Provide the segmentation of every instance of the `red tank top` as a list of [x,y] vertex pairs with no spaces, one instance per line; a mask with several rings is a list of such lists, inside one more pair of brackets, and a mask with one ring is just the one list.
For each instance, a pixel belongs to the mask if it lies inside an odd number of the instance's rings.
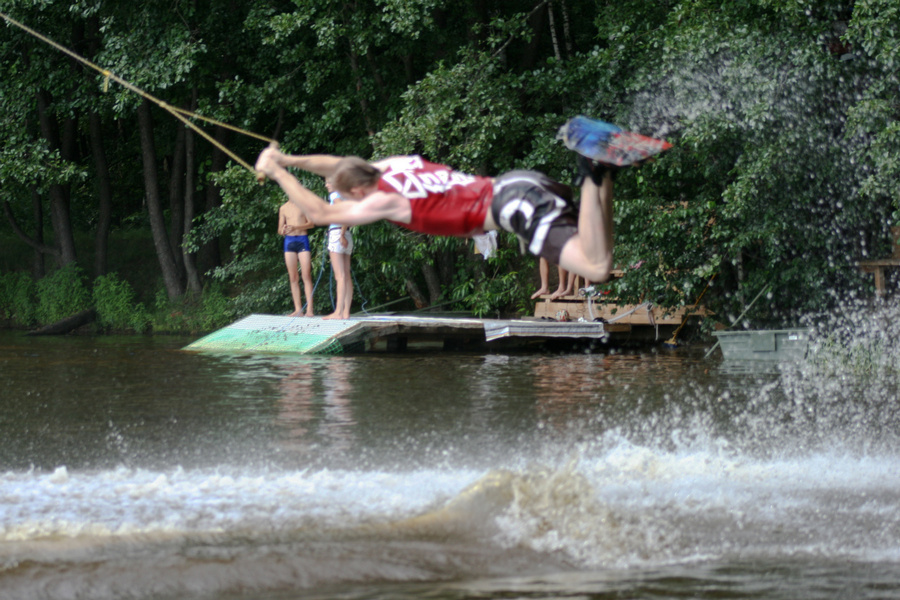
[[482,233],[484,221],[490,208],[493,191],[493,182],[489,177],[474,176],[454,171],[445,166],[426,161],[419,156],[407,156],[394,159],[379,180],[378,190],[399,193],[410,201],[412,212],[410,223],[394,223],[400,226],[415,231],[435,235],[466,237]]

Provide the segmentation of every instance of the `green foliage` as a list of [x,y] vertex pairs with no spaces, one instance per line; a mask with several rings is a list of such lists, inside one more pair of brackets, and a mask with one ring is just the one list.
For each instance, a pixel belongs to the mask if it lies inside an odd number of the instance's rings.
[[[404,109],[375,136],[375,156],[414,152],[471,172],[492,175],[518,166],[541,169],[564,181],[570,176],[570,158],[552,138],[556,128],[572,112],[588,112],[648,134],[668,137],[677,146],[651,167],[621,173],[617,187],[617,263],[627,274],[613,287],[622,300],[651,299],[667,307],[692,304],[716,275],[705,300],[720,316],[737,315],[756,291],[771,283],[778,292],[747,315],[757,323],[787,322],[833,304],[836,290],[853,290],[861,282],[849,258],[877,253],[897,179],[892,154],[892,115],[870,124],[879,134],[873,141],[848,138],[844,125],[870,75],[833,54],[836,21],[846,17],[847,5],[839,2],[811,4],[792,0],[761,0],[744,2],[622,3],[595,14],[596,46],[585,45],[579,28],[572,47],[541,62],[524,69],[519,51],[535,40],[521,13],[498,13],[474,30],[485,33],[481,43],[461,48],[452,61],[440,61],[403,95]],[[486,279],[466,261],[465,244],[382,229],[374,233],[369,249],[379,262],[382,279],[396,290],[430,264],[455,263],[453,282],[443,280],[446,296],[483,315],[513,301],[506,291],[532,288],[533,268],[518,269],[513,252],[502,256],[499,270]],[[853,160],[862,153],[875,166],[863,182]],[[894,50],[881,46],[881,55]]]
[[22,137],[10,136],[5,139],[0,149],[0,180],[9,186],[15,183],[24,187],[33,186],[39,191],[45,191],[49,186],[84,181],[87,177],[89,172],[73,163],[62,160],[58,151],[52,151],[44,145]]
[[0,318],[8,320],[15,325],[27,328],[37,322],[37,287],[32,277],[26,273],[15,271],[7,273],[0,273]]
[[[645,260],[642,270],[632,270],[616,287],[625,298],[651,297],[664,305],[691,305],[714,273],[719,277],[703,301],[723,318],[736,317],[756,291],[771,283],[776,291],[768,301],[755,306],[748,319],[759,324],[791,323],[801,314],[828,308],[841,293],[856,289],[861,281],[850,259],[871,253],[887,216],[885,199],[860,194],[860,173],[853,161],[861,146],[846,136],[845,123],[866,76],[828,51],[833,40],[832,26],[841,8],[838,2],[806,10],[801,2],[683,3],[660,28],[661,44],[648,47],[630,83],[631,100],[620,108],[614,120],[654,135],[665,135],[677,145],[649,170],[622,173],[616,195],[638,200],[617,203],[618,230],[617,260],[624,266]],[[639,45],[620,38],[629,49]]]
[[495,254],[486,260],[479,256],[470,256],[460,261],[450,296],[456,303],[456,309],[470,312],[477,317],[498,318],[521,312],[532,313],[534,309],[529,297],[537,285],[532,276],[534,260],[529,257],[522,257],[519,253],[517,240],[513,234],[504,233],[499,236],[498,248]]
[[232,301],[223,292],[220,286],[214,284],[207,287],[200,298],[186,296],[175,301],[169,300],[164,290],[158,291],[150,321],[153,333],[207,333],[225,326],[234,321],[235,313]]
[[509,169],[523,139],[530,145],[532,138],[529,118],[523,116],[516,95],[521,86],[521,77],[514,74],[487,76],[494,68],[491,59],[478,55],[447,69],[442,64],[405,94],[406,108],[400,118],[380,132],[376,140],[376,152],[380,155],[405,154],[421,154],[434,161],[452,165],[461,170],[485,174],[492,174]]
[[74,264],[70,264],[39,280],[36,285],[38,302],[36,316],[38,323],[44,325],[54,323],[91,307],[91,296],[85,283],[84,275],[81,269]]
[[96,310],[99,325],[104,328],[116,330],[132,330],[139,333],[146,331],[149,325],[149,316],[143,304],[135,302],[135,294],[129,283],[123,280],[116,273],[98,277],[95,281],[92,292],[93,303]]
[[852,17],[845,37],[860,53],[877,61],[879,67],[893,74],[900,70],[900,31],[897,26],[900,21],[900,7],[891,0],[857,0],[853,5]]
[[810,348],[808,362],[814,376],[822,376],[824,381],[840,373],[842,385],[860,383],[867,386],[896,382],[900,372],[900,357],[896,351],[900,336],[900,313],[897,306],[888,304],[876,307],[854,306],[854,310],[845,310],[830,316],[825,326],[821,327]]
[[859,100],[851,109],[848,116],[847,137],[854,141],[854,157],[860,166],[864,177],[860,189],[860,196],[868,200],[889,202],[893,209],[892,222],[900,225],[900,122],[900,114],[896,101],[896,89],[900,74],[900,7],[888,0],[866,0],[856,2],[844,40],[850,45],[852,61],[860,72],[866,84],[861,91]]
[[[468,172],[493,175],[515,168],[538,169],[563,182],[572,176],[572,158],[553,137],[559,124],[574,113],[588,113],[676,144],[652,166],[621,172],[616,185],[616,262],[627,274],[612,287],[622,300],[650,299],[667,307],[692,304],[715,275],[704,301],[723,321],[740,314],[757,291],[770,283],[774,293],[745,316],[750,324],[789,324],[802,314],[826,309],[864,284],[853,263],[888,251],[888,226],[900,222],[900,119],[895,96],[900,75],[899,10],[892,0],[722,0],[597,2],[589,0],[528,4],[501,1],[383,0],[353,6],[334,0],[193,3],[182,0],[126,4],[16,0],[4,10],[177,106],[188,106],[196,95],[199,112],[251,130],[277,136],[287,152],[350,154],[371,157],[414,152]],[[66,130],[79,149],[89,148],[89,115],[99,116],[115,188],[112,227],[145,226],[135,109],[138,97],[114,83],[104,95],[101,74],[73,69],[60,53],[7,26],[0,65],[0,175],[11,213],[29,234],[47,225],[33,222],[37,203],[54,225],[93,234],[101,216],[91,151],[66,152],[43,133]],[[484,315],[533,309],[527,297],[536,283],[535,258],[519,256],[505,235],[497,257],[485,262],[472,255],[470,241],[426,237],[381,224],[357,229],[353,272],[370,306],[395,300],[439,278],[438,302]],[[248,172],[235,166],[217,173],[211,144],[197,138],[196,201],[205,208],[187,242],[190,249],[215,243],[225,256],[209,275],[235,299],[212,313],[281,312],[290,302],[274,218],[283,197],[275,185],[257,186]],[[184,182],[170,172],[180,123],[154,108],[156,152],[165,170],[163,196]],[[231,134],[225,145],[251,161],[265,143]],[[153,317],[168,330],[189,318],[165,316],[197,308],[187,301]],[[50,193],[58,190],[72,212],[69,226],[50,207]],[[304,175],[303,183],[324,197],[320,178]],[[314,252],[314,273],[329,269],[322,254]],[[315,304],[327,307],[327,286],[319,285]],[[205,194],[214,182],[222,194]],[[318,229],[313,247],[324,245]],[[48,102],[39,112],[34,98]]]

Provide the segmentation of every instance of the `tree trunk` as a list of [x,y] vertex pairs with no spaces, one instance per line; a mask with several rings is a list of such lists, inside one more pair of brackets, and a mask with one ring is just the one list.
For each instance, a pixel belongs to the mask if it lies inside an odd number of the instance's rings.
[[[210,180],[209,175],[223,170],[227,163],[227,157],[220,149],[213,147],[210,170],[205,182],[205,210],[209,211],[219,206],[221,202],[221,189]],[[198,257],[201,271],[205,272],[221,265],[221,258],[218,238],[204,244],[201,248]],[[222,146],[227,147],[228,141],[228,130],[220,126],[216,126],[214,138]]]
[[[58,260],[60,259],[58,247],[49,247],[43,243],[43,236],[41,230],[34,240],[24,232],[16,221],[12,209],[8,200],[3,202],[4,210],[7,220],[16,236],[40,254],[49,254],[53,256]],[[36,191],[32,189],[33,201],[37,201],[37,206],[36,211],[41,211],[40,206],[40,199],[37,195]],[[40,228],[42,222],[38,221],[38,227]]]
[[408,293],[412,299],[417,309],[421,309],[426,307],[429,305],[427,300],[415,282],[410,279],[406,279],[405,285]]
[[184,287],[177,274],[177,270],[167,234],[165,221],[161,205],[156,158],[149,101],[145,99],[139,104],[137,112],[142,152],[144,181],[146,200],[154,245],[161,270],[165,287],[170,301],[180,297],[184,294]]
[[456,258],[459,251],[458,247],[444,247],[438,256],[437,264],[439,268],[440,281],[442,286],[452,287],[455,274]]
[[72,315],[59,321],[30,332],[26,335],[34,336],[39,335],[60,335],[68,333],[95,320],[97,315],[95,309],[91,308]]
[[375,60],[371,51],[368,51],[366,55],[367,62],[380,97],[382,101],[385,105],[389,105],[390,101],[390,95],[377,67]]
[[95,237],[94,277],[99,277],[106,274],[108,266],[107,260],[109,231],[111,221],[112,189],[107,159],[103,142],[102,123],[98,112],[92,111],[89,117],[89,121],[91,152],[94,160],[97,180],[98,204],[98,222]]
[[186,127],[178,126],[170,169],[169,185],[170,233],[170,240],[172,255],[176,258],[175,263],[179,281],[185,281],[185,271],[183,262],[180,258],[182,254],[182,250],[184,214],[184,187],[185,143]]
[[570,20],[566,0],[560,0],[561,11],[563,23],[563,30],[566,52],[566,58],[571,58],[573,51],[570,29]]
[[[93,270],[95,278],[105,275],[108,271],[108,256],[109,234],[111,224],[112,202],[113,193],[108,162],[105,150],[103,124],[100,114],[96,109],[89,113],[89,133],[90,149],[94,163],[96,174],[98,202],[98,221],[95,234],[94,247],[95,254]],[[100,49],[100,19],[97,15],[87,18],[84,25],[85,29],[84,35],[88,58],[95,59]],[[99,92],[94,95],[99,99]]]
[[529,42],[525,48],[520,63],[520,68],[524,70],[530,70],[536,67],[540,54],[539,50],[542,39],[542,35],[544,31],[548,0],[545,0],[538,4],[529,16],[529,23],[533,33]]
[[404,67],[405,80],[409,86],[415,83],[415,78],[413,68],[412,56],[408,52],[402,56],[402,63]]
[[356,82],[357,97],[366,130],[370,136],[374,136],[375,132],[371,120],[368,101],[364,93],[362,80],[362,76],[360,72],[359,57],[355,51],[351,49],[349,55],[351,71]]
[[[67,187],[59,184],[52,184],[49,189],[51,221],[57,246],[60,252],[56,253],[60,267],[75,262],[77,258],[70,215],[69,200],[69,193]],[[42,90],[37,93],[37,104],[39,121],[42,134],[51,149],[58,150],[62,157],[64,153],[60,140],[58,122],[49,112],[51,100],[49,92]]]
[[552,45],[554,51],[554,55],[557,61],[561,61],[562,59],[556,29],[556,27],[553,10],[553,3],[551,2],[548,6],[548,11],[549,27],[551,35]]
[[[42,199],[35,186],[31,186],[31,191],[33,215],[35,226],[34,240],[40,246],[44,247],[43,227],[44,223]],[[32,276],[35,281],[43,278],[45,274],[44,250],[36,247],[33,255]]]
[[422,266],[422,270],[429,293],[430,303],[432,305],[439,303],[442,295],[442,291],[440,283],[440,278],[438,272],[433,263],[424,263]]
[[[184,194],[183,237],[189,234],[193,225],[193,221],[195,214],[195,197],[194,193],[195,181],[195,138],[192,130],[188,130],[185,134],[185,163]],[[181,252],[186,275],[187,290],[198,297],[202,292],[202,281],[196,263],[196,255],[188,251],[182,243]],[[196,102],[194,102],[191,109],[195,108]]]

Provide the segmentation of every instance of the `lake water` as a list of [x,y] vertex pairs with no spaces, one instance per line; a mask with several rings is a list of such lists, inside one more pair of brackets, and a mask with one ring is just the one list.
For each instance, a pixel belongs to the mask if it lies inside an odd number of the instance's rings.
[[718,352],[705,359],[705,348],[584,354],[454,354],[437,352],[324,357],[208,355],[180,351],[191,339],[167,337],[86,337],[32,338],[0,331],[0,599],[16,599],[426,599],[900,598],[900,417],[897,372],[860,374],[858,360],[755,368],[723,363]]

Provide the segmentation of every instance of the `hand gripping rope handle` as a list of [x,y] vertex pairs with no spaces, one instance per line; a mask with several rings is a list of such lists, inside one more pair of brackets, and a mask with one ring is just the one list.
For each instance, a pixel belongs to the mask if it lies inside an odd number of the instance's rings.
[[[259,170],[255,170],[255,175],[258,183],[261,185],[265,184],[266,174]],[[271,140],[268,147],[277,150],[279,146],[278,142],[274,140]]]

